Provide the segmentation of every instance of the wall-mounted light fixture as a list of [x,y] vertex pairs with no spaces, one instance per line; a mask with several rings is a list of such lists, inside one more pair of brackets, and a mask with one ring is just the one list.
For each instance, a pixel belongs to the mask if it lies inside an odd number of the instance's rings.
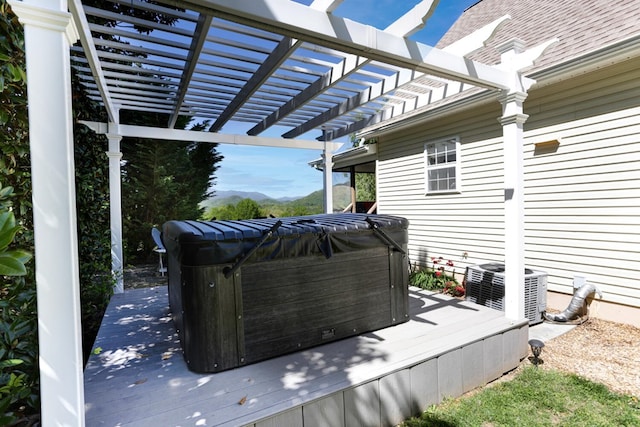
[[560,143],[560,138],[554,139],[534,143],[534,155],[550,154],[554,153],[558,150]]

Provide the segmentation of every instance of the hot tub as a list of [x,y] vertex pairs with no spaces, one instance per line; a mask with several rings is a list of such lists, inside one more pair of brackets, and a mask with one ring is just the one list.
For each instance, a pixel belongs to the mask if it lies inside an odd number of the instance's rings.
[[170,307],[189,369],[196,372],[217,372],[408,321],[408,262],[406,253],[408,220],[400,217],[349,213],[233,221],[170,221],[164,224],[162,238],[167,250]]

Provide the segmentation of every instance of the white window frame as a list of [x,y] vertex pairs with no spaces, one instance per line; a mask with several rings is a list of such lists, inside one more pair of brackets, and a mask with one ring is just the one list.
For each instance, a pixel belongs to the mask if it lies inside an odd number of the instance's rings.
[[[425,142],[424,146],[424,169],[425,195],[461,193],[461,182],[460,165],[461,161],[460,142],[460,138],[457,136]],[[447,188],[434,189],[430,189],[430,182],[429,178],[430,172],[439,171],[445,172],[454,170],[455,177],[441,177],[440,180],[449,180]],[[447,157],[451,151],[451,143],[454,144],[455,161],[447,161]],[[434,164],[433,160],[438,161],[437,156],[438,152],[445,156],[444,162]],[[430,153],[430,146],[436,149],[435,153]],[[435,181],[432,178],[431,182]]]

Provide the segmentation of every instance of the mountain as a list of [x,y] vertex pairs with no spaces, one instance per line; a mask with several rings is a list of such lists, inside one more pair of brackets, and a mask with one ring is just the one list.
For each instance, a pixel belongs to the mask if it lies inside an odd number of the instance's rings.
[[[222,208],[229,205],[237,205],[242,199],[251,199],[257,202],[266,212],[275,214],[288,206],[300,206],[305,207],[308,212],[315,213],[322,211],[323,199],[323,190],[318,190],[303,197],[288,197],[275,199],[259,192],[251,192],[235,191],[217,191],[214,197],[202,202],[200,206],[206,210],[212,208]],[[338,185],[334,187],[334,207],[342,208],[348,205],[350,201],[350,189],[348,186]]]
[[241,199],[239,200],[248,198],[257,201],[261,201],[267,199],[273,200],[273,198],[262,193],[258,192],[248,192],[229,190],[231,191],[216,191],[213,199],[218,199],[235,197],[239,197]]
[[276,204],[294,201],[299,199],[302,197],[285,197],[276,199],[259,192],[250,192],[230,190],[231,191],[223,191],[217,190],[213,198],[201,202],[200,206],[206,209],[213,207],[219,207],[229,205],[235,205],[243,199],[251,199],[261,204],[268,203]]

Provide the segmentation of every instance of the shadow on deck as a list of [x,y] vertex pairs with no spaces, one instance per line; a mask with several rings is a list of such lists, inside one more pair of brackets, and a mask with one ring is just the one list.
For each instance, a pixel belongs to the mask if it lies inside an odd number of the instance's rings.
[[516,367],[527,354],[528,321],[513,322],[506,319],[501,312],[439,294],[410,288],[410,322],[227,371],[211,374],[196,374],[187,369],[169,311],[166,286],[131,290],[114,296],[107,310],[91,356],[85,370],[86,425],[91,426],[214,426],[379,426],[394,425],[447,397],[454,397],[493,380]]

